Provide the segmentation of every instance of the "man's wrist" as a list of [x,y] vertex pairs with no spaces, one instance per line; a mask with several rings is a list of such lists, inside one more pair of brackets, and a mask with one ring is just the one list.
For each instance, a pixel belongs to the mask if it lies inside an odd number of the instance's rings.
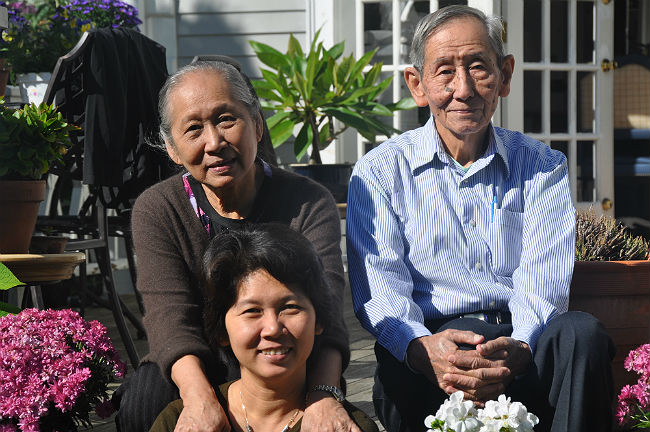
[[341,389],[336,386],[330,385],[326,385],[322,384],[320,385],[315,385],[310,388],[307,393],[307,401],[311,401],[309,400],[312,399],[312,394],[319,393],[324,396],[331,397],[341,403],[345,400],[345,396]]

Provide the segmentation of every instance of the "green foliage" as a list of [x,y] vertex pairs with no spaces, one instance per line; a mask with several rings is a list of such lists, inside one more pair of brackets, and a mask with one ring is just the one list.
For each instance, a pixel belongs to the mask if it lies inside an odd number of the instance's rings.
[[11,2],[7,4],[9,19],[9,27],[3,32],[0,42],[0,55],[7,60],[13,74],[35,72],[51,72],[58,58],[68,52],[76,43],[83,31],[75,22],[65,20],[61,18],[54,19],[51,17],[59,17],[56,12],[60,10],[58,0],[45,0],[38,2]]
[[596,216],[593,210],[577,212],[576,233],[576,248],[575,261],[614,261],[645,260],[650,259],[648,243],[643,237],[631,235],[625,227],[610,216]]
[[48,171],[52,163],[62,160],[63,156],[71,145],[68,132],[79,129],[75,126],[67,123],[53,105],[42,103],[38,106],[31,104],[26,105],[22,108],[14,110],[0,104],[0,179],[9,180],[36,180],[42,178]]
[[[375,143],[376,135],[391,135],[398,131],[380,120],[380,116],[389,117],[394,111],[415,108],[415,103],[410,97],[393,104],[384,105],[376,101],[390,84],[392,77],[379,81],[382,63],[375,63],[366,72],[362,71],[371,61],[376,51],[371,51],[356,61],[352,55],[343,58],[344,42],[339,43],[328,49],[318,42],[319,30],[311,43],[309,52],[304,53],[296,38],[291,34],[286,53],[282,53],[271,47],[260,42],[250,41],[252,47],[261,62],[271,69],[261,69],[263,80],[252,82],[258,94],[263,99],[262,108],[276,112],[267,120],[274,148],[282,145],[292,134],[295,126],[302,125],[294,141],[294,152],[298,160],[312,147],[311,160],[320,164],[319,151],[325,148],[338,136],[349,127],[356,129],[367,140]],[[334,118],[344,125],[339,129],[335,129]]]
[[[8,267],[7,268],[4,264],[0,262],[0,290],[7,290],[24,284],[18,280]],[[15,314],[20,312],[20,309],[10,304],[4,302],[0,302],[0,317],[4,316],[10,313]]]
[[0,0],[0,4],[7,7],[9,25],[0,38],[0,55],[7,60],[13,74],[35,72],[51,72],[60,56],[65,55],[73,48],[84,32],[92,28],[113,27],[121,26],[135,28],[142,22],[137,18],[138,12],[136,8],[119,0],[26,0],[6,2]]

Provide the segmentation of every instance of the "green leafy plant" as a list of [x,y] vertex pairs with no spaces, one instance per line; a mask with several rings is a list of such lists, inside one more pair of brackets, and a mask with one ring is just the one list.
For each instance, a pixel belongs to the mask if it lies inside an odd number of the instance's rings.
[[575,261],[613,261],[646,260],[650,258],[648,242],[642,236],[634,236],[621,224],[611,217],[605,215],[597,216],[592,209],[587,211],[578,211],[576,221],[576,240]]
[[[283,53],[263,43],[250,41],[252,47],[261,62],[271,69],[261,69],[263,80],[252,82],[262,101],[262,108],[276,112],[267,121],[274,147],[281,145],[292,135],[295,127],[302,125],[294,140],[294,153],[299,160],[311,146],[310,163],[321,163],[320,152],[350,126],[355,129],[366,139],[374,143],[377,135],[390,135],[399,131],[380,120],[381,116],[390,117],[394,111],[415,108],[415,102],[409,97],[385,106],[377,100],[390,84],[392,76],[380,81],[381,63],[375,63],[364,73],[364,68],[370,63],[376,51],[369,52],[356,61],[352,55],[342,58],[344,41],[327,50],[318,40],[319,30],[311,43],[309,52],[305,53],[294,36],[290,35],[287,52]],[[334,119],[343,125],[337,128]]]
[[0,1],[0,5],[7,7],[9,24],[7,29],[3,31],[0,40],[0,55],[8,61],[13,73],[46,72],[52,71],[59,57],[64,55],[73,48],[83,33],[92,28],[125,26],[134,28],[142,22],[137,18],[138,12],[136,8],[119,0],[23,0],[10,2]]
[[43,103],[39,105],[29,104],[19,109],[12,109],[0,104],[0,179],[9,180],[34,180],[41,179],[49,170],[52,163],[62,160],[63,156],[71,145],[69,132],[79,129],[74,125],[68,124],[54,106]]
[[[10,269],[0,262],[0,291],[4,290],[8,290],[20,285],[23,285],[23,283],[19,281],[11,271]],[[10,314],[15,314],[20,312],[20,309],[13,305],[4,302],[0,302],[0,317]]]

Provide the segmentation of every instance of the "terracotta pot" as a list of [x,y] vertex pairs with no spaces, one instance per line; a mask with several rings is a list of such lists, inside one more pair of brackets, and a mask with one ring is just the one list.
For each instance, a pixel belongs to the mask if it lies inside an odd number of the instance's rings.
[[27,253],[36,222],[40,204],[45,198],[46,189],[44,180],[25,180],[11,181],[1,180],[0,185],[0,253],[4,254],[15,253]]
[[625,371],[623,363],[630,350],[640,345],[650,342],[650,261],[630,261],[586,262],[580,261],[575,263],[568,309],[589,312],[601,321],[616,345],[617,353],[612,363],[615,390],[617,394],[624,385],[637,383],[638,375]]

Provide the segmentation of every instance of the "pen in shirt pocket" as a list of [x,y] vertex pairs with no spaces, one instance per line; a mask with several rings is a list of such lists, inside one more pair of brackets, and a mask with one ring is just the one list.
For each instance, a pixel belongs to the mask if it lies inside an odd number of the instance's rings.
[[494,220],[494,214],[497,203],[497,197],[495,192],[493,195],[493,199],[491,203],[490,210],[490,222],[491,224]]

